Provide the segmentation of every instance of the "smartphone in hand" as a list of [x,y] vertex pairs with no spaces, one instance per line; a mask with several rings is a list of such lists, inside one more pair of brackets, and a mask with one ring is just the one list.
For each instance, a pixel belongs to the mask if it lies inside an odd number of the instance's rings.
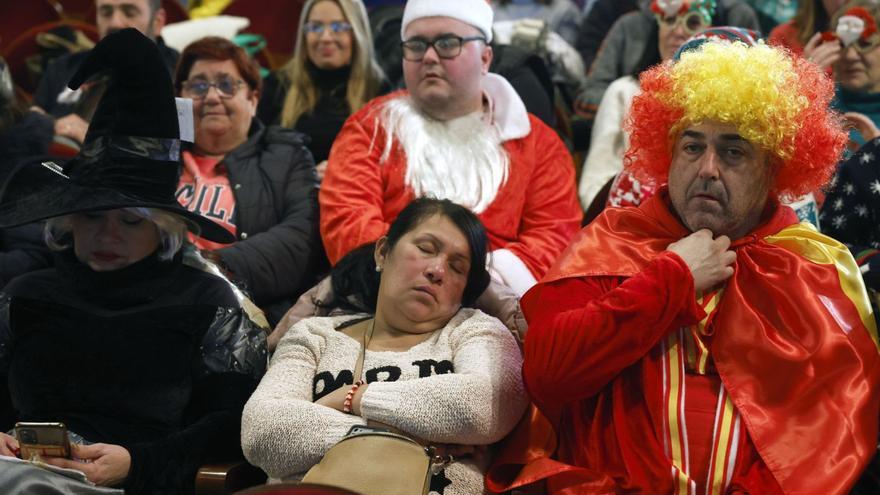
[[59,422],[18,422],[15,426],[15,433],[20,445],[20,454],[22,459],[31,460],[43,456],[70,458],[71,449],[66,426]]

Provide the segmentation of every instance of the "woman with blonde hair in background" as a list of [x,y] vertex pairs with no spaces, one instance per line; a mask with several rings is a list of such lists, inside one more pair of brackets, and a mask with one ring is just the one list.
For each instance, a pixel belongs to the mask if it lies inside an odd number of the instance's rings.
[[312,152],[321,178],[332,143],[347,117],[375,96],[388,90],[384,75],[375,60],[372,36],[366,10],[361,0],[308,0],[303,8],[297,32],[298,38],[293,58],[277,72],[267,77],[264,82],[264,91],[257,110],[258,117],[267,124],[278,124],[302,132],[312,138],[309,148]]

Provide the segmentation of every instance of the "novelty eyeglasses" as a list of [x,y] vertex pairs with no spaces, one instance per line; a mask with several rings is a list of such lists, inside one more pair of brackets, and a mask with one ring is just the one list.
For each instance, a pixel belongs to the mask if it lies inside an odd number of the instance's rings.
[[684,14],[671,16],[664,16],[660,14],[655,14],[658,24],[667,26],[672,31],[681,24],[684,31],[689,35],[695,34],[709,27],[709,23],[707,23],[703,15],[696,11],[692,11]]

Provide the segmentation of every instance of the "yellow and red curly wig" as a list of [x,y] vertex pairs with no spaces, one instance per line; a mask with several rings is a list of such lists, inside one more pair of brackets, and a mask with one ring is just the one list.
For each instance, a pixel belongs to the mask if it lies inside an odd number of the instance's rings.
[[773,191],[778,197],[795,198],[820,188],[830,180],[847,140],[840,116],[828,107],[834,93],[833,82],[816,66],[800,58],[793,58],[785,51],[762,44],[750,46],[740,42],[713,40],[682,54],[679,60],[656,66],[643,73],[640,78],[642,92],[634,98],[626,126],[631,142],[625,161],[627,168],[636,176],[653,178],[659,185],[667,181],[674,143],[681,131],[687,126],[710,120],[735,125],[743,138],[769,152],[776,173]]

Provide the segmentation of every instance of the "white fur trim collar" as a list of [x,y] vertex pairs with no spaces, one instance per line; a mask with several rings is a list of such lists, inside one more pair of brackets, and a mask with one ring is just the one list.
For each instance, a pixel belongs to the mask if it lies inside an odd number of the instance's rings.
[[502,76],[489,72],[483,79],[483,91],[489,104],[491,120],[497,129],[502,140],[505,141],[523,138],[529,135],[531,131],[530,123],[525,105],[510,83]]
[[538,282],[523,261],[511,251],[506,249],[498,249],[491,252],[487,263],[491,275],[499,281],[511,289],[520,297]]

